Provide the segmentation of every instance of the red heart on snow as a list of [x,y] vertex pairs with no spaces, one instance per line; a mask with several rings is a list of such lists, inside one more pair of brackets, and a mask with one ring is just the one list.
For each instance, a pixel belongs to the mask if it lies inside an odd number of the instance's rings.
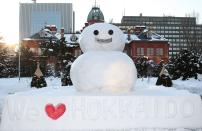
[[54,120],[55,120],[62,116],[66,110],[66,108],[65,104],[59,103],[61,104],[59,104],[56,106],[55,106],[52,104],[47,104],[45,108],[46,114],[51,118]]

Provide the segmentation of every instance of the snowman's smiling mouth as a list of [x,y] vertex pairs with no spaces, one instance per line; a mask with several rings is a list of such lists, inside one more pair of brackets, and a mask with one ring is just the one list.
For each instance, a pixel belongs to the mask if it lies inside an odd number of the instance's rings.
[[112,42],[112,38],[105,39],[95,38],[96,41],[101,44],[106,44]]

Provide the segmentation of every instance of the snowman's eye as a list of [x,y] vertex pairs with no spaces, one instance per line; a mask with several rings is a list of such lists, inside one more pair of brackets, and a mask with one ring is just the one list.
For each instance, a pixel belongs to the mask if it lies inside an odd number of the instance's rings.
[[108,33],[109,35],[113,35],[113,30],[109,30]]
[[99,33],[99,31],[98,30],[94,30],[94,35],[98,35]]

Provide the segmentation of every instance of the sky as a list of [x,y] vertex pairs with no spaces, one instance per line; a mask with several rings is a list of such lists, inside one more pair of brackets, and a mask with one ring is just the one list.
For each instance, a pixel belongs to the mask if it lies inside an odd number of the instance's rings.
[[[103,12],[106,22],[113,20],[114,23],[120,23],[123,15],[130,16],[139,16],[141,12],[143,16],[176,16],[182,17],[186,14],[190,14],[194,12],[199,13],[199,23],[202,23],[202,0],[97,0],[97,4]],[[19,34],[19,3],[31,3],[31,0],[2,0],[0,4],[0,36],[3,36],[5,41],[9,43],[14,43],[18,42]],[[38,3],[73,3],[73,9],[75,12],[75,24],[76,30],[80,30],[84,25],[87,20],[87,16],[92,7],[95,3],[95,0],[37,0]]]

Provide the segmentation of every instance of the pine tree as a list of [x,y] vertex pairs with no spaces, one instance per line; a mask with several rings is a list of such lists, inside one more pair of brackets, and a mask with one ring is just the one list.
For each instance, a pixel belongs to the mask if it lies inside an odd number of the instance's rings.
[[199,73],[200,65],[199,57],[200,55],[194,51],[183,50],[182,49],[175,59],[172,58],[167,65],[167,67],[171,74],[173,80],[178,79],[181,77],[182,77],[182,80],[186,80],[193,77],[196,79],[198,78],[197,72],[198,73]]
[[137,69],[137,73],[139,78],[142,77],[158,77],[159,74],[161,70],[163,64],[163,60],[161,63],[160,61],[160,64],[155,63],[153,60],[150,60],[146,57],[139,57],[135,60],[135,64]]
[[4,78],[9,77],[13,77],[17,76],[17,67],[15,63],[15,55],[13,55],[13,52],[7,48],[1,48],[0,51],[0,60],[1,58],[0,65],[0,75],[1,79],[3,76]]
[[[20,61],[21,67],[20,65],[21,70],[20,68],[20,73],[22,77],[31,77],[33,74],[35,70],[36,64],[33,60],[34,54],[29,50],[30,49],[24,46],[21,46],[20,53]],[[15,63],[18,67],[19,57],[19,52],[16,53]]]
[[[62,86],[71,85],[72,85],[72,83],[70,77],[70,73],[69,75],[71,64],[76,58],[69,53],[69,49],[72,47],[68,47],[65,40],[65,37],[63,37],[59,40],[54,40],[51,38],[47,41],[43,42],[40,47],[42,51],[42,55],[46,56],[51,57],[53,56],[57,58],[58,63],[56,63],[55,72],[56,75],[59,74],[61,78],[61,80]],[[50,70],[49,71],[50,73]]]

